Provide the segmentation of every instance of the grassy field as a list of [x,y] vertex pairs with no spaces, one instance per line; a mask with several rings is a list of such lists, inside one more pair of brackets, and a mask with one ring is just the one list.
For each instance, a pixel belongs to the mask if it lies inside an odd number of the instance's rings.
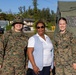
[[[44,33],[47,34],[50,38],[51,39],[53,40],[54,34],[55,33],[51,31],[48,31]],[[26,31],[25,33],[30,37],[35,34],[33,31],[29,32]]]

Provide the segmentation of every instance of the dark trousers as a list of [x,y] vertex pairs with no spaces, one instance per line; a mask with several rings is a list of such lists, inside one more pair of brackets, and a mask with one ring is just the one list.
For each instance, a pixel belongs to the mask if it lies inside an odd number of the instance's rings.
[[52,75],[55,75],[55,65],[52,71]]
[[[43,67],[42,71],[41,72],[40,70],[38,75],[50,75],[50,66],[46,67]],[[28,69],[31,71],[27,72],[28,74],[26,75],[36,75],[32,69]]]

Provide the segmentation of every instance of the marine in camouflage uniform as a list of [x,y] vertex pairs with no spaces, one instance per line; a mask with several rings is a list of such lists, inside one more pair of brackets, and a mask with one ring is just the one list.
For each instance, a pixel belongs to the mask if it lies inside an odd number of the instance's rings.
[[[76,62],[74,60],[74,56],[76,58],[74,55],[76,54],[73,55],[74,51],[75,48],[76,50],[76,48],[73,47],[75,47],[75,43],[74,40],[75,40],[73,36],[70,32],[66,30],[65,33],[61,34],[59,30],[58,34],[57,32],[54,39],[54,47],[55,49],[54,56],[55,54],[54,58],[55,56],[54,60],[56,65],[55,64],[56,70],[56,75],[76,75],[76,71],[73,67],[73,63]],[[62,20],[64,20],[63,18]],[[76,59],[75,58],[75,60],[76,60]]]
[[[26,48],[28,39],[27,37],[22,31],[18,32],[17,32],[13,30],[9,31],[4,34],[3,35],[1,40],[0,38],[0,65],[2,65],[2,75],[25,75],[25,61],[26,59],[24,49]],[[15,18],[15,22],[11,25],[15,26],[15,24],[22,24],[23,26],[22,19],[21,21],[19,17],[16,18],[19,18],[16,20]],[[18,19],[20,20],[18,22]]]
[[[55,56],[56,70],[56,75],[76,75],[76,73],[72,66],[73,62],[74,62],[73,59],[73,46],[71,45],[75,45],[71,42],[73,42],[73,38],[71,34],[71,32],[70,34],[67,30],[65,33],[66,34],[60,35],[62,34],[57,34],[55,37],[55,42],[54,40],[55,44]],[[75,58],[75,60],[76,60],[76,59]]]

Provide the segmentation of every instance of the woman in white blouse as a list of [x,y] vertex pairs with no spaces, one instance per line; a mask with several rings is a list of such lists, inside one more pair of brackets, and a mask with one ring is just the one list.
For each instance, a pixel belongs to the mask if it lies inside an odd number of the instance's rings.
[[40,20],[36,23],[36,27],[35,25],[37,32],[37,33],[31,37],[29,38],[28,43],[28,50],[27,51],[29,59],[28,66],[28,68],[32,70],[31,75],[50,75],[50,72],[53,68],[53,56],[54,58],[53,49],[53,45],[50,39],[45,33],[45,23],[41,20]]

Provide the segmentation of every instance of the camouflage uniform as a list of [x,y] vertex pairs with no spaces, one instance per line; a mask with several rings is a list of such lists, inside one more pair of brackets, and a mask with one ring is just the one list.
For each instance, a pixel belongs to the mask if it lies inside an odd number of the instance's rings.
[[7,32],[4,34],[3,35],[1,38],[3,39],[0,39],[0,64],[3,65],[2,68],[2,73],[3,71],[2,75],[25,75],[25,60],[26,58],[24,52],[24,48],[25,48],[27,44],[27,40],[28,40],[25,34],[21,32],[7,31],[9,32]]
[[[76,71],[73,69],[72,65],[74,61],[73,58],[73,48],[75,47],[74,44],[74,40],[71,33],[67,31],[63,34],[60,34],[60,32],[55,35],[54,43],[55,51],[54,53],[55,55],[56,70],[56,75],[76,75]],[[75,58],[75,60],[76,60],[76,59]]]
[[75,64],[76,62],[76,37],[74,37],[74,41],[73,50],[73,60]]

